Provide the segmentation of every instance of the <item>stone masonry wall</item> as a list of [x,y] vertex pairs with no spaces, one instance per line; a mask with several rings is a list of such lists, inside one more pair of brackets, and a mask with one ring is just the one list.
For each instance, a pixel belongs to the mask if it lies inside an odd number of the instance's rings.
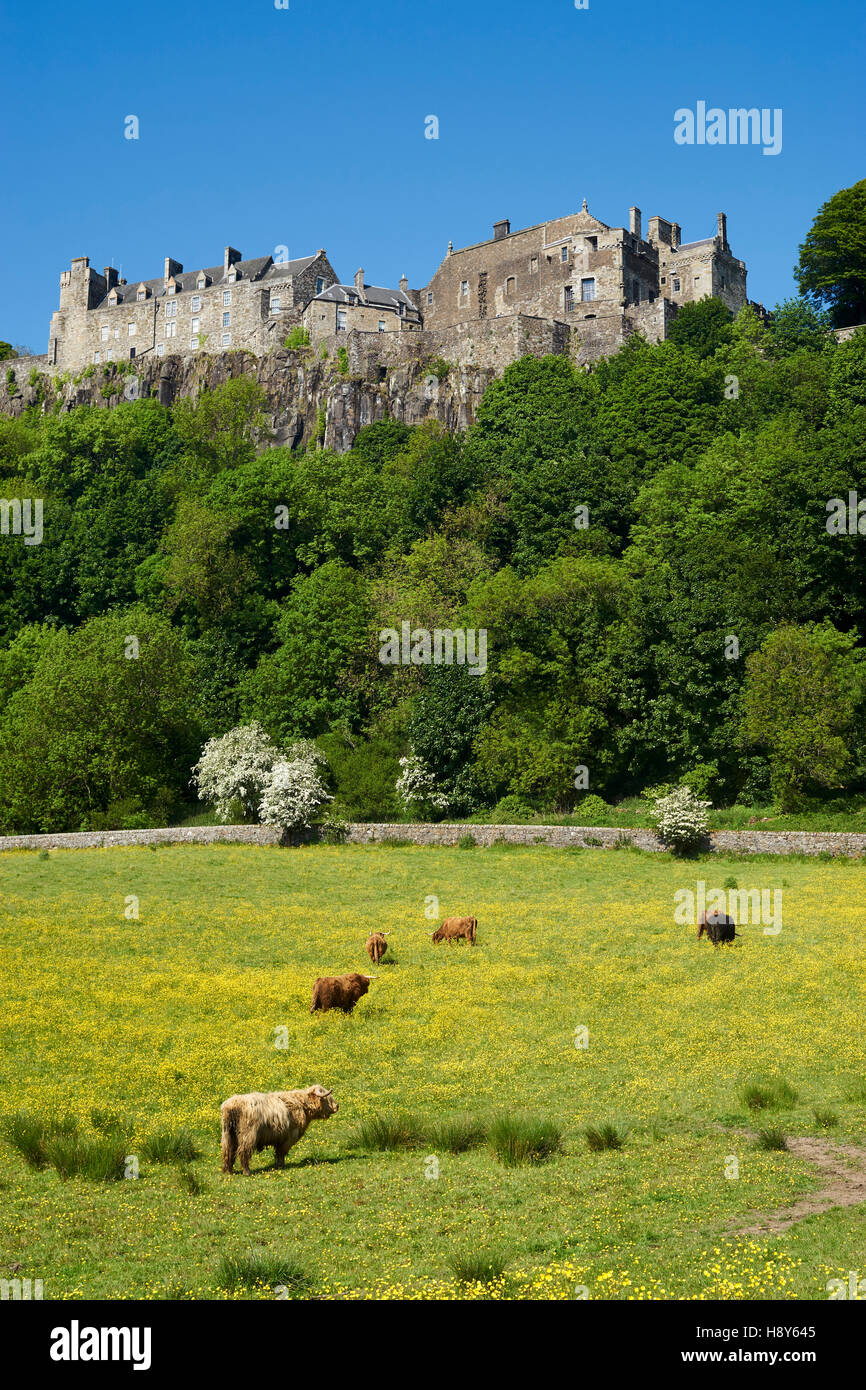
[[[609,849],[626,845],[652,852],[663,852],[663,846],[652,830],[578,827],[573,826],[355,823],[348,826],[346,843],[373,844],[389,840],[406,841],[419,846],[452,846],[470,835],[480,847],[488,847],[497,843]],[[229,843],[275,846],[285,843],[310,843],[318,837],[315,830],[286,838],[278,830],[264,826],[215,826],[0,837],[0,851],[103,848],[156,844],[206,844]],[[844,832],[764,831],[718,831],[708,837],[711,852],[730,856],[803,854],[856,858],[866,857],[866,834]]]

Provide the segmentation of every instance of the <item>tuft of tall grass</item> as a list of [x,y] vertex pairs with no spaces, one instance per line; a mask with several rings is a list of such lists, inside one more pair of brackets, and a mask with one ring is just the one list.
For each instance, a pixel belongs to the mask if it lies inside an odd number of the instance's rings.
[[257,1255],[244,1256],[232,1255],[223,1255],[216,1274],[216,1287],[232,1291],[239,1288],[275,1287],[283,1285],[291,1292],[300,1293],[311,1287],[311,1281],[304,1267],[293,1256]]
[[488,1129],[488,1141],[496,1158],[505,1166],[510,1167],[544,1161],[561,1148],[562,1138],[561,1128],[554,1122],[544,1119],[508,1115],[494,1120]]
[[22,1110],[3,1118],[0,1126],[3,1136],[22,1156],[31,1168],[42,1169],[50,1163],[47,1148],[49,1140],[56,1136],[72,1136],[77,1132],[78,1122],[74,1117],[59,1117],[48,1120]]
[[584,1131],[589,1149],[594,1152],[599,1152],[607,1150],[617,1150],[623,1147],[625,1134],[620,1132],[614,1124],[607,1123],[597,1126],[587,1126]]
[[828,1129],[837,1125],[839,1121],[838,1113],[829,1107],[814,1107],[813,1113],[817,1125],[821,1128]]
[[441,1150],[453,1153],[460,1153],[483,1144],[487,1137],[487,1126],[482,1122],[469,1115],[456,1115],[432,1124],[427,1133],[427,1138],[430,1148],[434,1151]]
[[788,1145],[786,1134],[778,1127],[766,1127],[759,1130],[757,1136],[757,1147],[769,1151],[787,1151]]
[[488,1284],[502,1277],[508,1264],[501,1252],[491,1251],[480,1251],[476,1252],[456,1252],[447,1257],[447,1264],[453,1275],[461,1282],[469,1284]]
[[399,1114],[391,1116],[374,1116],[362,1121],[358,1130],[358,1141],[363,1148],[388,1151],[422,1146],[425,1141],[425,1127],[411,1115]]
[[123,1137],[116,1135],[99,1135],[94,1138],[78,1134],[59,1134],[47,1139],[45,1146],[45,1152],[48,1160],[64,1180],[74,1177],[81,1177],[91,1181],[116,1181],[124,1179],[127,1144]]
[[183,1127],[174,1130],[163,1130],[150,1135],[142,1143],[141,1150],[145,1157],[156,1163],[186,1163],[201,1157],[201,1151],[195,1137],[190,1130]]
[[207,1190],[207,1186],[198,1176],[192,1168],[181,1166],[178,1170],[178,1184],[181,1190],[192,1196],[198,1196]]
[[740,1094],[743,1101],[751,1110],[790,1110],[798,1101],[798,1092],[782,1077],[762,1077],[746,1084]]

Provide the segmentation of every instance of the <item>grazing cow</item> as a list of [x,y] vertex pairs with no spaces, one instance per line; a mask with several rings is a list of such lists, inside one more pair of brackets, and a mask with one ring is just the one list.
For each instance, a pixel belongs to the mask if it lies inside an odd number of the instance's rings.
[[387,943],[386,934],[378,931],[373,931],[366,943],[366,949],[371,960],[374,965],[378,966],[383,956],[387,950]]
[[338,977],[320,977],[315,982],[310,1012],[325,1011],[336,1008],[348,1013],[352,1011],[360,998],[368,992],[370,981],[377,977],[354,973],[349,973]]
[[311,1121],[330,1118],[339,1108],[330,1091],[321,1085],[314,1085],[308,1088],[288,1091],[234,1095],[222,1103],[222,1168],[225,1173],[233,1173],[235,1157],[239,1159],[243,1175],[250,1175],[249,1163],[252,1154],[270,1146],[274,1147],[276,1168],[283,1168],[286,1152],[301,1139]]
[[735,923],[733,919],[725,913],[717,909],[701,912],[698,921],[698,941],[705,932],[714,945],[731,942],[736,937]]
[[473,917],[452,917],[444,920],[432,935],[432,940],[437,943],[446,940],[451,944],[456,940],[461,939],[468,940],[471,945],[475,945],[477,929],[477,919]]

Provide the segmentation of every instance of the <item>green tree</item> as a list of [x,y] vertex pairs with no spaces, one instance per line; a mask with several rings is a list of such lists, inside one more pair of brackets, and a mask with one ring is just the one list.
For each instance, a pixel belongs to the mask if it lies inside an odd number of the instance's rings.
[[191,668],[184,640],[166,621],[139,607],[94,618],[75,632],[60,632],[44,647],[29,680],[11,696],[0,719],[0,826],[13,833],[77,829],[82,825],[116,823],[132,815],[152,822],[154,811],[187,794],[190,770],[202,743],[195,709]]
[[839,191],[820,207],[804,242],[799,249],[799,260],[794,272],[801,294],[809,296],[829,309],[833,324],[837,327],[866,323],[866,178],[850,187]]
[[759,650],[748,657],[741,732],[743,743],[764,746],[769,757],[773,791],[783,810],[794,809],[810,786],[840,787],[856,768],[858,729],[864,694],[863,654],[856,647],[856,634],[840,632],[829,624],[783,625],[769,634]]
[[667,334],[667,341],[693,352],[701,359],[710,357],[721,347],[729,343],[732,338],[732,314],[721,300],[709,296],[680,306]]

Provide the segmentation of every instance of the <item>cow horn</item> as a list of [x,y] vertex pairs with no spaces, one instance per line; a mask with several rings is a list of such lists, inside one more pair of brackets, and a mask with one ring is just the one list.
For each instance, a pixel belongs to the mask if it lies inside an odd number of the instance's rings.
[[378,977],[374,975],[368,975],[364,977],[369,981],[373,980],[374,979]]

